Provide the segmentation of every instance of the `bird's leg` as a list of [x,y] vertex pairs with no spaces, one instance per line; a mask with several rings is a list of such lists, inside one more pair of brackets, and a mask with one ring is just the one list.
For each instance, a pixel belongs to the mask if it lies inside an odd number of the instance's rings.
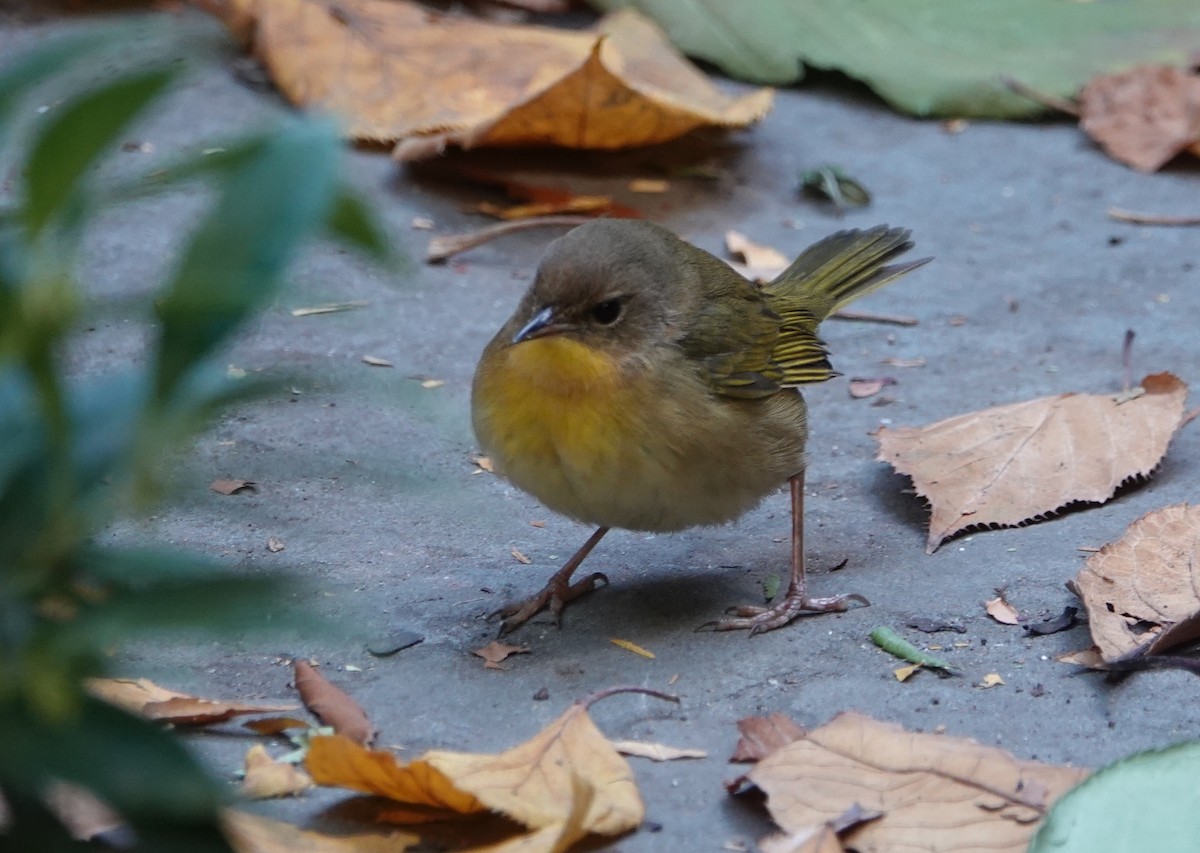
[[576,598],[593,590],[598,582],[608,583],[608,577],[598,571],[571,585],[570,577],[610,528],[600,526],[576,553],[556,572],[551,576],[542,590],[529,598],[508,604],[489,615],[489,619],[499,616],[504,619],[500,627],[499,636],[503,637],[549,606],[556,625],[561,628],[561,614],[566,604]]
[[772,606],[738,606],[727,611],[731,617],[708,623],[697,629],[721,631],[749,629],[752,636],[784,626],[803,614],[845,611],[851,601],[869,606],[867,599],[860,595],[851,594],[822,598],[809,598],[806,589],[803,534],[803,500],[804,472],[789,479],[792,507],[792,539],[790,583],[785,595]]

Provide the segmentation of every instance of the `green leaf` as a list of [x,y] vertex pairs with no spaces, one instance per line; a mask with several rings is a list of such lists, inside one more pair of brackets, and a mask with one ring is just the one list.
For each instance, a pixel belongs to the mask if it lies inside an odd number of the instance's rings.
[[107,32],[99,30],[82,30],[56,38],[51,42],[27,52],[0,72],[0,145],[4,142],[3,134],[9,130],[14,111],[31,91],[45,80],[58,74],[71,63],[78,61],[107,43]]
[[1043,822],[1028,849],[1028,853],[1139,853],[1144,850],[1159,853],[1194,853],[1200,837],[1200,741],[1190,741],[1166,748],[1139,753],[1102,768],[1057,801]]
[[124,712],[92,698],[84,698],[80,714],[58,724],[50,724],[13,703],[0,703],[0,729],[8,734],[0,740],[0,787],[35,795],[53,778],[69,780],[96,792],[126,818],[136,820],[140,815],[165,820],[203,823],[214,818],[223,798],[216,782],[208,777],[176,737]]
[[330,236],[383,265],[396,266],[400,260],[392,244],[370,205],[359,194],[343,186],[339,191],[327,223]]
[[216,203],[193,238],[160,306],[161,326],[155,390],[158,396],[167,398],[189,370],[221,343],[255,310],[273,295],[289,262],[304,239],[312,235],[327,218],[335,195],[337,156],[341,145],[333,125],[325,121],[299,120],[266,142],[256,156],[229,172]]
[[53,112],[48,124],[36,137],[28,157],[26,177],[26,194],[23,216],[28,233],[34,236],[71,201],[80,198],[83,178],[100,157],[110,149],[133,121],[176,77],[178,72],[171,68],[160,68],[120,78],[75,99]]
[[841,71],[865,83],[895,108],[915,115],[1008,118],[1028,117],[1044,112],[1044,107],[1008,90],[1001,79],[1008,75],[1037,90],[1060,97],[1072,97],[1092,76],[1142,63],[1186,64],[1200,39],[1200,3],[1189,0],[807,0],[591,0],[599,8],[635,7],[656,20],[685,53],[713,62],[732,76],[775,84],[791,83],[803,77],[802,65]]

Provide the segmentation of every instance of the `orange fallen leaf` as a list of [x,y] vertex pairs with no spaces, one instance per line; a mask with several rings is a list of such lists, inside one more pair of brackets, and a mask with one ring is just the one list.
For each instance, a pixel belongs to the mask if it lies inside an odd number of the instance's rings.
[[760,760],[780,748],[807,735],[807,730],[796,723],[786,715],[778,712],[766,717],[750,717],[739,720],[737,726],[740,736],[730,761],[735,762],[754,762]]
[[[514,839],[501,850],[560,851],[589,832],[612,836],[638,827],[645,813],[629,767],[590,720],[586,702],[577,703],[530,740],[495,756],[436,750],[404,765],[388,752],[367,749],[339,736],[313,738],[305,763],[316,782],[389,798],[405,804],[446,808],[465,815],[490,810],[504,815],[532,829],[532,834]],[[592,702],[613,690],[594,696]]]
[[767,794],[767,808],[783,831],[794,834],[835,819],[854,805],[883,814],[877,819],[852,826],[842,835],[846,847],[859,850],[914,850],[972,851],[985,848],[994,853],[1018,853],[1025,850],[1036,824],[1053,802],[1087,775],[1087,770],[1020,760],[1005,751],[964,738],[912,732],[848,711],[763,759],[747,775],[747,779]]
[[1145,651],[1155,654],[1195,638],[1195,619],[1200,610],[1200,506],[1179,504],[1152,511],[1132,523],[1120,539],[1091,554],[1073,583],[1087,610],[1092,639],[1105,662],[1112,662],[1154,641]]
[[227,810],[222,815],[223,831],[236,853],[403,853],[420,842],[420,837],[390,829],[385,835],[379,833],[330,836],[271,819],[241,811]]
[[1065,394],[968,413],[919,428],[883,428],[876,433],[879,449],[877,458],[912,478],[916,491],[927,498],[932,507],[926,551],[931,554],[947,537],[971,528],[1015,526],[1044,518],[1075,502],[1100,503],[1107,501],[1122,484],[1147,477],[1157,468],[1182,418],[1188,387],[1170,372],[1147,376],[1141,384],[1145,392],[1135,398],[1093,394]]
[[248,750],[244,759],[244,779],[240,789],[242,795],[251,799],[263,799],[298,795],[309,789],[314,785],[309,775],[295,765],[277,761],[271,757],[262,744],[256,744]]
[[251,730],[261,735],[277,735],[289,730],[298,729],[308,729],[313,727],[306,721],[291,717],[268,717],[244,722],[243,727]]
[[513,645],[494,640],[482,648],[474,650],[473,654],[484,659],[486,669],[506,669],[500,664],[508,657],[515,654],[527,654],[531,651],[530,647]]
[[760,119],[771,107],[772,93],[764,89],[738,97],[726,96],[675,51],[661,31],[645,17],[628,9],[608,15],[591,32],[496,24],[432,11],[401,0],[227,0],[221,13],[231,31],[249,41],[279,87],[294,104],[336,114],[356,141],[396,143],[395,156],[404,161],[434,155],[446,147],[541,145],[610,150],[667,142],[701,126],[742,127]]
[[1178,68],[1162,66],[1142,66],[1118,73],[1095,77],[1085,86],[1080,95],[1081,127],[1114,158],[1143,172],[1154,172],[1186,150],[1200,158],[1200,76]]
[[87,691],[94,696],[144,718],[179,726],[203,726],[222,722],[237,716],[293,710],[295,705],[266,704],[204,699],[164,688],[147,679],[92,678],[86,682]]
[[254,491],[258,483],[252,480],[234,479],[216,479],[210,483],[209,489],[222,495],[228,496],[240,493],[244,491]]
[[683,759],[694,759],[707,757],[708,753],[703,750],[691,748],[679,748],[656,743],[629,740],[609,741],[617,752],[628,756],[645,758],[659,762]]
[[376,731],[364,709],[347,694],[330,682],[318,670],[305,660],[297,659],[294,663],[294,684],[305,706],[326,725],[331,727],[338,733],[357,743],[366,744],[374,739]]
[[989,600],[985,603],[985,610],[994,620],[1002,624],[1013,625],[1019,624],[1020,618],[1018,611],[1005,598],[1002,592],[998,590],[996,598]]

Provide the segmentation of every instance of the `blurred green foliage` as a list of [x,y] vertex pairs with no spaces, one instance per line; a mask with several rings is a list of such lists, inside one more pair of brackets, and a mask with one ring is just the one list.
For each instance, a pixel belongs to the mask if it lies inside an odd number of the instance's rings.
[[[340,144],[336,129],[323,120],[298,118],[274,130],[179,161],[150,179],[113,189],[96,179],[97,169],[143,115],[187,73],[170,51],[84,87],[68,67],[85,68],[121,45],[122,29],[112,27],[72,34],[35,49],[0,69],[0,147],[17,182],[0,217],[0,794],[8,811],[0,830],[0,848],[34,852],[76,847],[45,802],[48,785],[67,780],[90,790],[124,817],[138,850],[227,851],[217,820],[222,791],[171,734],[88,696],[83,679],[104,674],[108,651],[137,630],[194,627],[217,630],[248,623],[260,604],[281,590],[279,579],[236,576],[214,561],[175,552],[98,546],[95,536],[124,508],[148,505],[163,454],[195,434],[215,411],[247,393],[211,361],[214,353],[279,287],[289,261],[304,241],[323,234],[387,264],[393,257],[370,209],[338,179]],[[155,300],[158,329],[142,366],[78,382],[65,375],[62,355],[83,309],[87,270],[78,268],[77,248],[97,212],[120,197],[160,191],[194,179],[208,182],[212,199]],[[52,107],[36,120],[34,95],[49,91]]]

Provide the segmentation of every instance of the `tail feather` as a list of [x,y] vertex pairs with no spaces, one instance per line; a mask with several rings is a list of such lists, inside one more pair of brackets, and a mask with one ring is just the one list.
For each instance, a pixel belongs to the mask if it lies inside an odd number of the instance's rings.
[[838,232],[814,244],[798,257],[777,277],[764,287],[764,293],[786,311],[790,303],[799,300],[807,311],[819,322],[841,307],[859,297],[877,289],[927,262],[929,258],[901,264],[885,265],[913,247],[908,229],[882,225],[866,230],[855,229]]
[[769,305],[781,318],[780,334],[772,350],[772,358],[782,373],[781,385],[788,387],[826,380],[837,375],[828,361],[828,351],[817,335],[818,324],[839,308],[928,262],[931,258],[898,264],[884,265],[913,247],[909,230],[882,225],[866,230],[847,230],[835,233],[810,247],[763,289]]

